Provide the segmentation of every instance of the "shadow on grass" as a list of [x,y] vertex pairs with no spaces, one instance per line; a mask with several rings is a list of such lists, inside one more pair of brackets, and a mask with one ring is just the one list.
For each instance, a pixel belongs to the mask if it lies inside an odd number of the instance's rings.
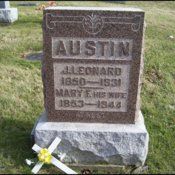
[[1,130],[0,134],[1,138],[0,143],[0,150],[1,150],[0,154],[3,160],[1,160],[3,163],[4,168],[8,170],[9,168],[9,164],[10,162],[11,166],[16,168],[17,169],[22,166],[27,166],[25,163],[25,159],[28,158],[30,159],[36,157],[36,156],[31,149],[32,145],[31,139],[31,135],[30,135],[35,121],[29,121],[19,120],[14,118],[10,119],[5,118],[1,118],[0,126]]
[[12,25],[13,24],[15,23],[4,23],[0,22],[0,27],[8,27]]

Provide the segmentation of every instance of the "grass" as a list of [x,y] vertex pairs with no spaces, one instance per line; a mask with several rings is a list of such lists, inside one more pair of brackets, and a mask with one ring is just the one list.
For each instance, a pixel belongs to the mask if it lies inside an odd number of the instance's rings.
[[[17,6],[17,2],[11,2],[11,6],[17,7],[19,12],[19,20],[11,25],[6,25],[0,24],[0,113],[0,173],[31,173],[31,167],[27,166],[24,160],[27,158],[37,158],[31,149],[30,133],[37,117],[43,112],[43,97],[41,75],[41,63],[38,61],[31,61],[24,59],[24,54],[42,51],[42,12],[37,10],[36,7],[27,7]],[[148,173],[175,173],[175,143],[174,139],[175,135],[175,59],[175,39],[172,39],[168,36],[173,35],[175,38],[175,2],[171,1],[167,2],[128,2],[125,4],[120,4],[108,2],[92,1],[79,2],[73,1],[58,1],[57,5],[82,6],[108,6],[139,7],[146,11],[145,19],[147,26],[145,33],[144,75],[141,95],[142,101],[142,106],[141,108],[145,118],[145,123],[150,135],[149,151],[146,163],[148,166]],[[58,173],[57,169],[52,166],[45,166],[40,173]]]

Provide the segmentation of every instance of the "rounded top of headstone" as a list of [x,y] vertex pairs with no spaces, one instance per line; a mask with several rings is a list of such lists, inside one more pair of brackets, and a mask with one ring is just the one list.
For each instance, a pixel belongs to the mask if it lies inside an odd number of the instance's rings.
[[124,11],[128,12],[126,11],[139,12],[145,12],[141,9],[137,8],[133,8],[119,7],[81,7],[65,6],[56,6],[52,7],[48,7],[43,10],[82,10],[84,11],[89,10],[89,11],[93,10],[98,11],[98,10],[103,11]]

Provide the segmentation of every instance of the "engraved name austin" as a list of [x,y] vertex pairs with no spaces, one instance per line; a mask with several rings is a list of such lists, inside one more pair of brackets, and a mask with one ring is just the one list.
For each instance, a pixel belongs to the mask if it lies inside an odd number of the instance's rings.
[[84,38],[83,40],[79,38],[69,38],[53,37],[52,40],[52,57],[55,58],[68,58],[85,59],[96,59],[109,59],[116,60],[121,59],[121,60],[125,59],[130,60],[131,58],[132,42],[133,44],[132,40],[122,39],[124,40],[118,39],[101,39],[95,38],[97,39],[91,38]]

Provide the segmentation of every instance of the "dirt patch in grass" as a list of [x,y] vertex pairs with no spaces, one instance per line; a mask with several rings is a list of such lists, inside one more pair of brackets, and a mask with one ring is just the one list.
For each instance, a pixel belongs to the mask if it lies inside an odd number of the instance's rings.
[[21,57],[28,60],[37,61],[41,61],[43,58],[43,52],[39,51],[41,52],[31,53],[22,54]]

